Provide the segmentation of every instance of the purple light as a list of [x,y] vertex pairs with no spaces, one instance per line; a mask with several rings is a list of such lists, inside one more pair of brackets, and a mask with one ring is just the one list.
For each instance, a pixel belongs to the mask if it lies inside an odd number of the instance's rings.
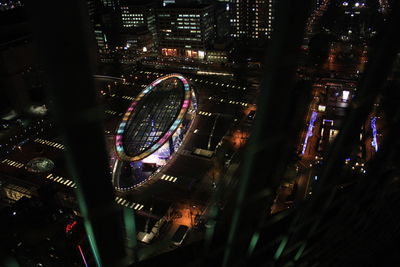
[[87,263],[82,250],[80,245],[77,246],[79,250],[83,261],[86,267],[88,267]]
[[371,120],[371,125],[373,137],[373,139],[371,143],[374,148],[375,148],[375,152],[379,151],[378,150],[377,136],[376,125],[376,117],[372,117]]
[[313,111],[308,128],[305,140],[304,140],[302,152],[301,154],[304,155],[305,151],[307,146],[308,140],[313,134],[312,133],[315,121],[317,117],[317,112]]

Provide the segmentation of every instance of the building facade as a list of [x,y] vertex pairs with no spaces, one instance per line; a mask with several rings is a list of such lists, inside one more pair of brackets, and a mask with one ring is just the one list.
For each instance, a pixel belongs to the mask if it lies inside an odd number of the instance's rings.
[[149,2],[145,3],[138,1],[122,1],[120,9],[121,9],[121,24],[123,30],[145,26],[153,35],[154,40],[156,40],[156,32],[155,19],[154,8],[156,7],[155,2]]
[[110,7],[116,9],[119,4],[119,0],[101,0],[102,5],[105,7]]
[[121,57],[120,62],[126,64],[130,64],[135,63],[141,57],[151,54],[155,51],[153,35],[146,27],[137,27],[137,28],[122,32],[121,35],[122,39],[127,43],[121,48]]
[[186,6],[174,5],[167,5],[166,7],[160,8],[156,8],[156,20],[157,34],[159,43],[158,45],[159,53],[164,56],[184,57],[188,58],[199,59],[201,60],[205,58],[207,44],[213,40],[214,36],[214,23],[213,6],[211,5]]
[[228,52],[224,50],[208,50],[207,53],[207,61],[212,62],[217,62],[224,63],[228,61]]
[[231,14],[230,22],[231,24],[231,37],[244,40],[249,38],[254,39],[270,39],[272,34],[274,17],[274,0],[231,0],[229,7]]

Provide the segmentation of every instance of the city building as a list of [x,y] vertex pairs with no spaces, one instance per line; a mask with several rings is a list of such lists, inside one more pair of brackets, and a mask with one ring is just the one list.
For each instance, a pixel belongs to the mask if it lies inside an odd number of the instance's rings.
[[321,0],[313,0],[311,5],[311,9],[313,10],[317,10],[323,3],[325,1]]
[[162,0],[163,6],[165,6],[171,4],[185,5],[194,4],[194,5],[199,4],[209,4],[214,2],[216,1],[210,0]]
[[145,1],[147,2],[139,1],[126,0],[121,2],[121,8],[120,6],[121,14],[121,24],[123,29],[127,29],[132,28],[141,27],[145,26],[153,35],[154,40],[156,40],[155,16],[154,11],[155,6],[156,8],[156,3],[152,1]]
[[214,38],[214,26],[213,5],[190,5],[186,6],[178,5],[168,5],[168,6],[156,9],[156,17],[157,33],[159,42],[158,46],[159,52],[164,56],[184,57],[196,59],[204,59],[206,55],[206,47]]
[[231,27],[230,23],[230,19],[229,2],[217,1],[214,4],[214,8],[215,10],[214,15],[215,17],[214,22],[215,34],[217,38],[224,38],[222,39],[230,38]]
[[99,49],[99,50],[103,50],[107,48],[108,47],[107,42],[107,38],[105,34],[102,29],[101,24],[97,23],[94,26],[94,32],[97,45]]
[[163,0],[163,6],[165,6],[169,4],[175,4],[175,0]]
[[232,29],[231,36],[237,39],[244,40],[248,38],[255,39],[267,39],[271,38],[273,28],[274,14],[274,0],[233,0],[229,6],[231,16],[230,20]]
[[94,23],[94,19],[96,12],[97,5],[96,7],[97,1],[93,0],[87,0],[87,5],[89,17],[89,19],[92,24]]
[[214,62],[227,62],[228,60],[228,55],[226,51],[224,50],[208,50],[207,53],[207,61]]
[[[305,5],[298,1],[285,2],[276,13],[285,27],[274,27],[274,4],[280,0],[186,0],[146,0],[88,0],[72,6],[69,1],[34,1],[0,0],[0,237],[0,266],[318,266],[399,266],[400,260],[396,249],[400,235],[399,221],[400,171],[400,119],[400,54],[396,37],[400,32],[400,2],[356,0],[314,0]],[[101,67],[97,69],[91,54],[100,51]],[[49,89],[40,93],[47,101],[37,101],[38,87]],[[314,65],[314,47],[320,61]],[[39,115],[33,116],[23,110],[34,110]],[[13,3],[27,3],[26,10]],[[310,6],[316,10],[308,20]],[[234,26],[232,33],[225,23]],[[90,18],[93,33],[88,30]],[[186,77],[175,71],[187,73]]]
[[23,2],[18,0],[2,0],[4,1],[0,1],[0,11],[10,10],[13,9],[18,8],[23,6]]
[[122,50],[123,54],[120,62],[126,64],[135,63],[140,56],[144,56],[150,54],[155,51],[154,41],[152,33],[145,27],[136,27],[132,29],[127,29],[122,32],[121,35],[122,38],[126,43]]
[[230,54],[234,51],[233,50],[232,42],[224,42],[220,41],[215,43],[214,44],[212,48],[207,49],[207,61],[211,62],[215,62],[224,63],[228,62],[230,58]]
[[41,81],[39,77],[40,75],[37,67],[38,63],[34,55],[34,46],[32,40],[30,25],[25,15],[23,7],[17,7],[0,11],[0,98],[5,101],[0,101],[0,113],[12,109],[18,113],[25,112],[26,108],[37,95],[37,93],[40,89],[33,86],[40,85]]
[[102,5],[105,7],[110,7],[114,9],[117,7],[120,1],[118,0],[101,0]]
[[114,62],[114,58],[113,51],[110,47],[109,49],[108,40],[106,34],[104,33],[102,25],[100,23],[96,23],[94,27],[94,33],[98,50],[98,51],[100,62],[105,63],[110,63]]

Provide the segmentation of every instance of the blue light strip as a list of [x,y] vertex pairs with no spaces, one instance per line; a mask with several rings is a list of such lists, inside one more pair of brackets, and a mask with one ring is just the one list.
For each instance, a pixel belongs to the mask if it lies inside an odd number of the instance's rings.
[[371,124],[373,139],[371,143],[374,148],[375,148],[375,152],[379,151],[378,150],[377,136],[376,125],[376,117],[372,117],[371,120]]
[[307,145],[308,139],[313,135],[312,133],[315,121],[317,117],[317,112],[313,111],[308,128],[305,140],[304,140],[302,152],[301,154],[304,155]]

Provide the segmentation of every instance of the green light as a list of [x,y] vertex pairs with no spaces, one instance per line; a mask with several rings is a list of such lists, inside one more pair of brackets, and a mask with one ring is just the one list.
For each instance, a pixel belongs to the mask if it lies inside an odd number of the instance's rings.
[[[93,241],[90,234],[88,234],[88,237],[90,245],[92,249],[93,254],[97,265],[99,267],[103,266],[101,264],[101,263],[100,259],[97,252],[98,252],[96,244]],[[86,227],[86,229],[87,231],[89,227]],[[90,232],[92,232],[91,230]]]
[[294,260],[297,261],[300,257],[304,250],[306,246],[306,244],[303,244],[298,251],[295,256]]
[[215,228],[215,218],[217,215],[218,210],[216,206],[212,206],[211,210],[210,211],[210,218],[208,219],[208,223],[212,226],[206,229],[205,240],[206,249],[209,247],[212,241],[212,238],[214,234]]
[[274,259],[277,260],[281,255],[288,241],[288,238],[286,237],[284,237],[281,242],[274,256]]
[[258,242],[259,238],[259,236],[260,236],[258,232],[254,233],[250,242],[250,244],[248,250],[248,255],[251,255],[253,253],[256,246]]
[[7,258],[6,258],[4,262],[3,261],[5,267],[20,267],[20,266],[15,259],[16,258],[9,257]]
[[[96,244],[92,237],[93,235],[94,237],[93,229],[88,215],[88,211],[85,199],[82,192],[80,188],[79,179],[73,178],[73,179],[77,185],[77,190],[75,190],[79,205],[81,213],[84,219],[84,226],[87,234],[91,249],[95,258],[96,263],[98,267],[102,267],[101,261],[99,257],[98,249]],[[70,160],[70,156],[71,155],[67,154],[67,159]],[[71,168],[70,171],[74,173],[74,168]],[[72,177],[77,177],[73,173]]]
[[238,196],[236,200],[236,208],[234,213],[232,217],[230,230],[229,232],[228,239],[223,260],[222,266],[227,267],[229,263],[229,259],[231,258],[232,248],[232,244],[235,236],[238,230],[239,223],[240,223],[239,219],[241,215],[242,211],[241,209],[243,205],[249,181],[250,180],[249,175],[251,172],[251,162],[253,158],[254,160],[254,155],[250,154],[250,160],[246,161],[243,167],[243,172],[242,177],[240,184],[240,189],[238,193]]
[[[123,210],[123,214],[125,227],[126,231],[127,247],[129,248],[128,255],[132,255],[130,252],[133,250],[133,260],[134,262],[138,261],[137,252],[137,244],[136,231],[135,218],[134,211],[131,209],[124,207]],[[129,258],[132,256],[128,256]]]
[[135,246],[137,245],[136,238],[136,230],[135,219],[133,210],[125,207],[123,209],[124,221],[127,234],[127,237],[130,242],[130,244],[128,245]]

